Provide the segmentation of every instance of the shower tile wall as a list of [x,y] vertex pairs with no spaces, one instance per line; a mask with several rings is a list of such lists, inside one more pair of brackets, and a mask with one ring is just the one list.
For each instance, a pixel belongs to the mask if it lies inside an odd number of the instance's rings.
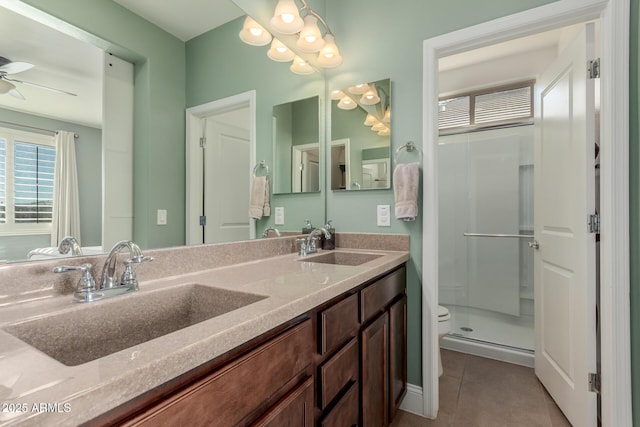
[[[526,239],[464,236],[464,233],[513,234],[531,234],[533,229],[533,205],[532,201],[533,126],[523,126],[446,136],[440,137],[439,152],[439,234],[439,281],[439,303],[450,307],[453,314],[453,332],[482,340],[496,341],[494,333],[490,338],[479,336],[480,332],[466,331],[461,329],[474,329],[473,321],[478,322],[478,313],[498,323],[533,324],[532,314],[533,282],[531,254]],[[522,340],[512,343],[506,338],[496,340],[501,344],[522,347]]]

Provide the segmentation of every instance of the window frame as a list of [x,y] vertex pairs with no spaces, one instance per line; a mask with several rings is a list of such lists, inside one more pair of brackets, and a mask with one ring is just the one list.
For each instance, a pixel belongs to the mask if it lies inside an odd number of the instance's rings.
[[[534,95],[535,79],[521,81],[480,89],[452,94],[438,98],[438,103],[464,97],[469,97],[469,125],[450,127],[442,129],[438,129],[440,135],[445,135],[468,132],[486,129],[508,126],[528,125],[533,123],[534,115]],[[530,115],[516,118],[487,122],[480,124],[476,124],[476,97],[489,94],[517,89],[520,89],[529,87],[530,94],[529,97],[529,104]]]
[[14,217],[15,212],[14,205],[14,179],[15,175],[14,162],[14,146],[15,142],[29,143],[39,145],[49,146],[56,148],[55,140],[53,136],[7,128],[0,127],[0,139],[6,140],[5,155],[5,171],[6,175],[5,184],[6,216],[6,223],[0,223],[0,236],[41,235],[51,234],[52,222],[38,223],[14,223]]

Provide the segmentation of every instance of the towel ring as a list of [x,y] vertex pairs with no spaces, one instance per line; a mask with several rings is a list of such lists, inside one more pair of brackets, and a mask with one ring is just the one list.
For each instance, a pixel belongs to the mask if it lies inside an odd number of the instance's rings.
[[412,153],[413,151],[417,151],[419,155],[419,163],[423,162],[422,161],[422,151],[417,147],[413,141],[409,141],[407,142],[396,149],[394,157],[394,164],[398,164],[399,153],[404,149],[405,150],[409,153]]
[[259,168],[260,169],[266,169],[266,171],[265,175],[269,177],[270,173],[269,167],[266,162],[265,160],[261,160],[259,163],[254,166],[253,171],[253,175],[254,177],[258,176],[256,174]]

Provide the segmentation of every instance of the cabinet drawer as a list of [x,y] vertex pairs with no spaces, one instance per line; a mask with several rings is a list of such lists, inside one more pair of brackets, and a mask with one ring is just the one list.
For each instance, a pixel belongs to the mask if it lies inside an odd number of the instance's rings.
[[320,427],[357,427],[359,424],[359,411],[358,388],[358,383],[354,383],[349,390],[331,411],[324,418],[320,423]]
[[309,377],[306,381],[294,389],[272,408],[259,420],[251,425],[253,427],[313,427],[314,410],[313,393],[313,377]]
[[406,268],[403,267],[373,283],[361,291],[361,309],[362,307],[361,322],[363,323],[372,317],[386,306],[395,298],[400,295],[404,294],[406,283]]
[[307,321],[285,332],[234,361],[162,402],[150,408],[126,425],[153,426],[200,425],[204,426],[213,425],[220,427],[244,424],[246,418],[273,395],[281,391],[283,387],[310,364],[313,352],[313,340],[311,320]]
[[320,389],[321,409],[325,409],[327,406],[338,394],[342,390],[351,383],[357,382],[358,378],[359,364],[358,362],[359,352],[356,338],[347,343],[340,351],[323,364],[320,368],[320,379],[321,385]]
[[358,318],[358,301],[357,294],[353,294],[320,313],[320,348],[319,350],[322,355],[335,349],[338,345],[355,336],[359,325]]

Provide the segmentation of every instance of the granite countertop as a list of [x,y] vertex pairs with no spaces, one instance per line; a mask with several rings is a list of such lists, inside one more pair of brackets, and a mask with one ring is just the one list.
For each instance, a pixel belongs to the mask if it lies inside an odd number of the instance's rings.
[[[4,306],[0,312],[0,425],[29,425],[66,426],[87,421],[222,354],[407,261],[409,252],[360,249],[336,249],[335,252],[355,252],[382,255],[372,260],[356,266],[313,263],[314,254],[302,259],[293,253],[145,281],[144,274],[139,274],[140,292],[132,294],[86,304],[72,304],[70,294]],[[197,284],[261,295],[267,297],[249,305],[115,353],[75,366],[66,366],[8,333],[5,327],[21,322],[76,310],[89,310],[101,304],[118,304],[119,299],[136,298],[144,305],[144,294],[184,284]],[[108,318],[102,328],[109,329]]]

